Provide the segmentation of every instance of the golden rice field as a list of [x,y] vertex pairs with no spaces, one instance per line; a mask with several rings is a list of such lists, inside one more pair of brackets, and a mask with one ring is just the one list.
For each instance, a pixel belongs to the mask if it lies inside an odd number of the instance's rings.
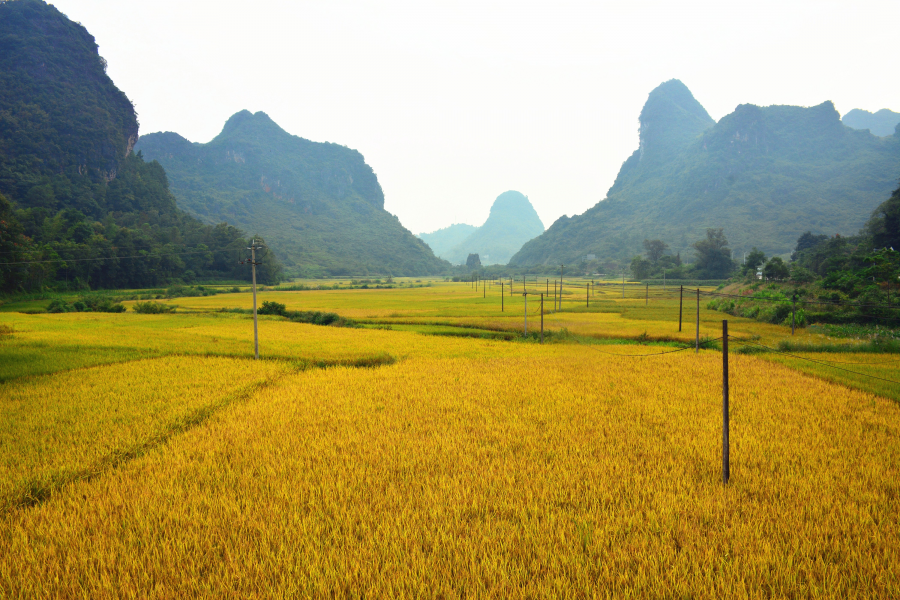
[[[672,299],[644,308],[637,299],[607,300],[601,311],[545,314],[547,330],[569,329],[587,337],[556,337],[553,344],[435,335],[460,324],[510,332],[513,318],[475,301],[464,284],[413,289],[262,293],[300,310],[332,310],[372,324],[419,327],[412,330],[320,327],[265,316],[260,322],[262,361],[252,361],[252,324],[247,315],[215,312],[247,301],[245,293],[175,300],[180,312],[165,315],[0,313],[0,370],[0,597],[278,597],[605,598],[609,597],[900,598],[900,393],[895,384],[828,372],[828,367],[770,355],[731,355],[731,482],[721,484],[721,353],[627,340],[681,339],[671,319]],[[811,358],[849,363],[854,371],[898,379],[891,355],[809,354]],[[731,332],[775,344],[785,329],[730,318]],[[722,314],[703,310],[700,323],[713,338]]]

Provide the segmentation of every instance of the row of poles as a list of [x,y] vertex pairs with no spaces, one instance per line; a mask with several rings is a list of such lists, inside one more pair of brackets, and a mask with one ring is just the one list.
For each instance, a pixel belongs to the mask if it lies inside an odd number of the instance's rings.
[[[729,349],[728,320],[722,320],[722,371],[723,375],[722,394],[722,479],[724,485],[730,481],[730,443],[729,439],[730,427],[729,398],[729,368],[728,359]],[[695,352],[699,354],[700,342],[699,330],[700,320],[700,298],[701,290],[696,288],[696,311]],[[527,302],[528,293],[524,276],[523,279],[524,317],[523,331],[527,337],[527,319],[528,315]],[[540,293],[540,343],[544,342],[544,293]],[[684,285],[679,288],[679,332],[682,332],[683,314]],[[561,306],[562,284],[560,279],[557,296],[557,281],[554,282],[554,304]],[[586,303],[589,307],[591,292],[595,290],[593,279],[586,287]],[[479,284],[483,289],[483,297],[486,297],[486,286],[483,281],[473,277],[473,284],[477,290]],[[504,284],[501,278],[501,309],[504,310],[503,298],[505,297]],[[792,336],[794,333],[794,325],[796,306],[796,297],[794,303],[792,315]],[[645,302],[649,304],[649,284],[645,289]],[[513,278],[510,278],[510,294],[512,295]],[[549,291],[549,279],[546,284]],[[624,281],[622,294],[624,298]]]

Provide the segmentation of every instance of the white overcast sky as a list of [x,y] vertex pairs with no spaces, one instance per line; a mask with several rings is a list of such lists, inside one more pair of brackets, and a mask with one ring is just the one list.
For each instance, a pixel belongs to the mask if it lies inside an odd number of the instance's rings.
[[623,161],[637,148],[638,116],[648,93],[661,82],[678,77],[717,121],[741,103],[813,105],[832,99],[841,115],[853,108],[900,110],[900,82],[895,75],[900,0],[858,1],[626,2],[351,1],[51,0],[66,16],[83,24],[95,37],[113,80],[136,104],[142,132],[175,131],[194,142],[207,142],[217,135],[228,117],[239,110],[264,111],[288,132],[315,141],[331,141],[359,150],[376,172],[386,196],[386,208],[414,233],[429,232],[456,222],[482,224],[496,195],[512,188],[528,195],[547,227],[560,216],[581,213],[604,198]]

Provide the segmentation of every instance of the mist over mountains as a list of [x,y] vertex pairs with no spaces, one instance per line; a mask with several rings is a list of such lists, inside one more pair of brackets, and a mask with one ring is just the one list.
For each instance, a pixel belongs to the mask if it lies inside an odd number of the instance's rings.
[[510,190],[499,195],[492,205],[488,219],[479,227],[462,224],[454,225],[429,234],[418,235],[434,249],[435,253],[454,264],[464,264],[469,254],[479,254],[482,264],[507,264],[512,256],[521,248],[523,244],[544,232],[543,224],[527,197],[519,192]]
[[422,233],[418,234],[419,238],[426,242],[433,251],[435,255],[451,262],[455,262],[458,257],[458,253],[453,251],[463,242],[479,228],[472,225],[458,223],[435,231],[431,233]]
[[860,109],[854,109],[846,113],[842,118],[842,122],[849,127],[860,130],[868,130],[873,134],[877,136],[889,136],[894,134],[896,128],[900,122],[900,114],[887,109],[882,109],[874,113]]
[[250,232],[263,234],[291,274],[307,276],[393,273],[413,275],[435,273],[449,266],[400,224],[398,218],[384,210],[384,194],[375,174],[359,152],[337,144],[313,142],[287,133],[263,112],[251,113],[245,110],[230,117],[217,137],[205,144],[192,143],[172,131],[142,136],[135,148],[147,159],[159,161],[167,171],[172,188],[184,208],[207,222],[226,220]]
[[736,254],[757,246],[769,255],[789,254],[802,232],[855,234],[879,204],[890,196],[900,176],[900,134],[881,137],[845,126],[831,101],[813,107],[740,105],[716,124],[682,82],[672,79],[653,90],[640,115],[640,147],[626,160],[606,198],[580,216],[559,218],[543,235],[527,243],[510,261],[513,266],[580,262],[586,254],[595,254],[598,260],[621,263],[642,252],[643,239],[660,239],[669,245],[671,252],[689,256],[692,242],[702,238],[706,229],[722,227]]

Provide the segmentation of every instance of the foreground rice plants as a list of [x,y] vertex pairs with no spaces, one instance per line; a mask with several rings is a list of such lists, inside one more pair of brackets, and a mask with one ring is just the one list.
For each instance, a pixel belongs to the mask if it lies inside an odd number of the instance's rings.
[[[644,308],[631,299],[617,309],[558,313],[551,344],[444,336],[466,324],[472,332],[514,331],[513,317],[476,307],[468,317],[463,302],[438,306],[453,288],[434,288],[284,293],[287,300],[335,293],[334,304],[376,303],[395,316],[371,317],[367,324],[402,320],[426,332],[322,327],[267,317],[260,320],[262,361],[252,361],[252,327],[246,315],[216,312],[213,306],[164,315],[78,313],[58,315],[0,314],[0,597],[336,596],[341,597],[894,597],[900,595],[900,485],[900,421],[900,386],[784,356],[734,355],[731,359],[731,484],[721,485],[721,353],[680,351],[677,345],[642,345],[672,328],[670,304]],[[802,353],[805,358],[838,362],[867,375],[896,380],[896,356],[872,353]],[[767,344],[772,332],[740,324]],[[632,341],[616,346],[615,330]],[[714,337],[715,314],[704,321]],[[290,308],[343,310],[296,304]]]
[[[720,484],[720,359],[714,352],[636,359],[589,353],[558,345],[535,356],[474,360],[466,358],[416,358],[378,369],[333,368],[293,374],[218,413],[209,422],[93,480],[71,484],[43,504],[5,515],[0,543],[0,587],[7,594],[169,597],[187,595],[583,597],[604,596],[894,596],[899,592],[900,532],[897,522],[900,415],[894,402],[835,386],[752,357],[733,358],[732,484]],[[603,349],[634,353],[633,346]]]

